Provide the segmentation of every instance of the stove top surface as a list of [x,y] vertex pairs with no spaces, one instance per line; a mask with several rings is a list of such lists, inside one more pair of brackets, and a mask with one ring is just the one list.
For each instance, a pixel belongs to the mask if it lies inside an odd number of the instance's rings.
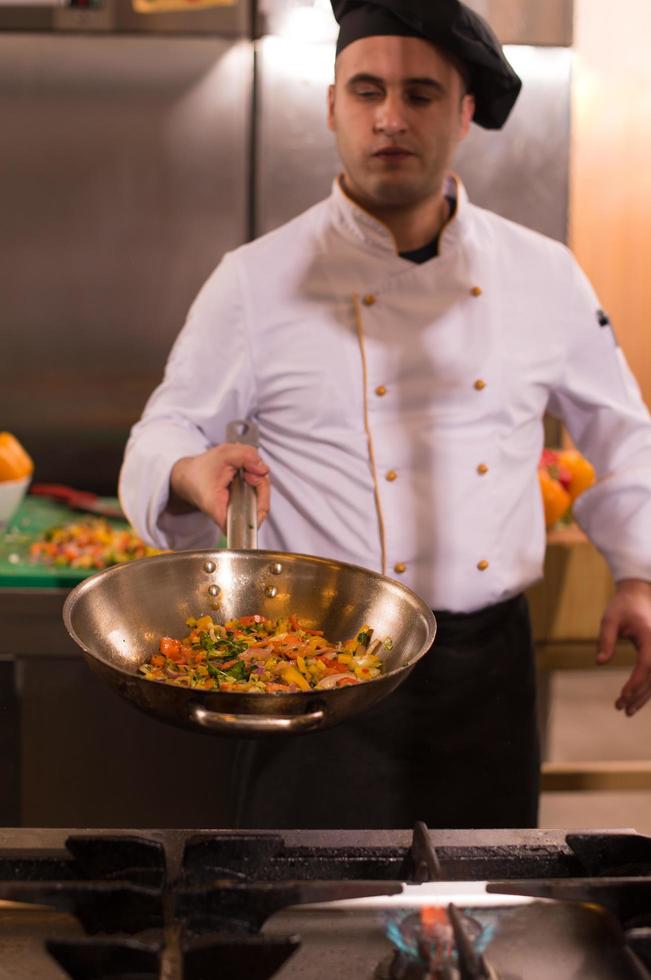
[[93,830],[54,828],[0,828],[0,980],[47,980],[118,978],[125,980],[268,980],[318,980],[322,978],[398,980],[482,980],[651,980],[651,840],[630,829],[596,831],[512,830],[429,830],[419,823],[414,830],[348,831]]

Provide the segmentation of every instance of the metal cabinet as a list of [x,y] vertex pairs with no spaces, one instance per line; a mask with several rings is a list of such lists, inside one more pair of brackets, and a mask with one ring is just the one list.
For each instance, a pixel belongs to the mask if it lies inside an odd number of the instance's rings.
[[229,827],[234,803],[231,781],[236,773],[240,740],[206,736],[176,729],[143,714],[109,690],[88,668],[78,648],[66,634],[60,614],[66,592],[61,590],[4,590],[0,591],[0,617],[4,625],[0,642],[0,769],[0,824],[12,826],[158,827]]

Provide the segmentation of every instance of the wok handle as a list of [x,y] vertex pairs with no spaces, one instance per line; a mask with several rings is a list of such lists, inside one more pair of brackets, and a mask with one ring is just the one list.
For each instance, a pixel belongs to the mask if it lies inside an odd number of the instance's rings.
[[[227,510],[226,527],[227,549],[232,550],[255,550],[257,546],[257,492],[244,478],[242,470],[238,470],[230,485],[229,500]],[[226,436],[228,442],[237,442],[258,447],[258,431],[254,423],[248,420],[236,420],[227,425]]]
[[301,715],[291,716],[271,716],[224,713],[207,710],[197,703],[190,703],[190,719],[200,726],[217,732],[247,735],[281,733],[289,734],[307,732],[320,727],[326,716],[325,710],[317,709]]

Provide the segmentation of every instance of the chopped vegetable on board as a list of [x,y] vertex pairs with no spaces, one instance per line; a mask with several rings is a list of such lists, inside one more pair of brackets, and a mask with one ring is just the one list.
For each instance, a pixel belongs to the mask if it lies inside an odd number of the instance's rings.
[[99,518],[90,518],[80,521],[50,528],[42,538],[32,543],[29,556],[36,562],[52,566],[82,569],[102,569],[106,567],[135,559],[160,554],[158,550],[148,546],[130,529],[116,529],[106,520]]

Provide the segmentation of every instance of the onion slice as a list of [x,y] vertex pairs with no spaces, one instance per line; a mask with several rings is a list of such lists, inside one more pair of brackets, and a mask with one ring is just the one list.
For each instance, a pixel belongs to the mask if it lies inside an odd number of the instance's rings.
[[351,672],[343,672],[336,674],[331,674],[322,679],[316,686],[316,689],[320,689],[325,690],[334,688],[341,679],[351,679],[357,682],[356,676]]

